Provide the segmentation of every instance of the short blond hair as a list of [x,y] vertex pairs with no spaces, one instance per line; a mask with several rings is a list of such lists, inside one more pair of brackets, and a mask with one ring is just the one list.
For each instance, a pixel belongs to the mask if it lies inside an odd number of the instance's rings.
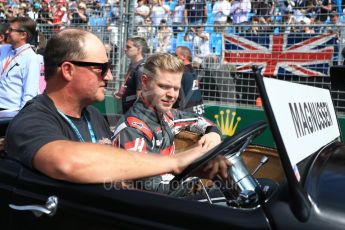
[[184,64],[182,60],[181,60],[177,57],[171,54],[167,53],[156,53],[151,55],[147,58],[147,59],[143,67],[143,72],[148,75],[152,77],[153,77],[157,74],[157,70],[175,73],[183,73],[184,71]]

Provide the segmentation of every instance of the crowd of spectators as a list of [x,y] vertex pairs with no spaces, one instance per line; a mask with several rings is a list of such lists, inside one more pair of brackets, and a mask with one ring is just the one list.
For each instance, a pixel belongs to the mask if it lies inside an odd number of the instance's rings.
[[110,1],[88,0],[84,1],[80,0],[6,0],[0,0],[0,18],[2,21],[6,21],[12,17],[23,16],[27,16],[39,23],[44,24],[55,25],[58,30],[67,26],[76,25],[90,25],[90,18],[105,18],[103,25],[114,23],[119,17],[119,0]]
[[310,34],[315,33],[337,32],[339,36],[341,31],[344,18],[344,9],[345,1],[339,0],[208,0],[172,0],[168,1],[158,0],[139,0],[135,5],[135,28],[138,35],[143,37],[148,41],[151,51],[163,51],[174,52],[174,47],[173,43],[176,42],[176,46],[183,45],[188,46],[193,52],[193,57],[202,60],[214,56],[221,55],[221,43],[214,39],[218,34],[229,33],[244,33],[256,35],[262,33],[306,33]]
[[[202,0],[172,0],[168,1],[158,0],[141,0],[136,4],[135,15],[139,19],[135,21],[138,29],[141,30],[141,26],[159,26],[162,19],[166,21],[168,25],[172,27],[175,37],[180,32],[187,31],[185,27],[203,24],[207,28],[209,27],[210,32],[224,32],[229,27],[252,24],[261,24],[259,31],[271,30],[271,25],[285,24],[291,27],[283,32],[295,32],[295,25],[307,25],[328,24],[332,23],[331,17],[336,14],[339,18],[339,22],[343,22],[344,7],[345,1],[339,0],[214,0],[210,1]],[[150,18],[152,23],[148,24],[144,20]]]
[[[163,21],[173,32],[173,34],[176,38],[178,32],[183,32],[187,30],[186,26],[202,25],[206,26],[213,27],[215,32],[224,32],[227,27],[236,25],[247,24],[273,25],[276,24],[289,24],[292,33],[296,24],[327,24],[332,22],[331,16],[336,13],[341,23],[343,19],[345,0],[207,0],[138,0],[134,2],[134,23],[139,33],[148,30],[142,27],[154,26],[158,28],[153,33],[158,33],[158,29]],[[0,0],[0,20],[6,20],[15,16],[28,16],[38,23],[45,24],[55,25],[57,29],[73,25],[116,25],[119,20],[121,10],[125,13],[126,0],[122,9],[120,8],[120,0],[7,0]],[[95,23],[99,18],[104,19]],[[260,27],[259,30],[264,29]]]
[[[172,36],[177,37],[179,33],[187,31],[189,26],[204,25],[206,31],[219,33],[230,32],[243,32],[240,25],[253,25],[249,30],[254,33],[272,31],[276,28],[275,24],[283,24],[287,25],[283,32],[302,32],[306,30],[311,33],[314,28],[304,29],[307,27],[311,27],[315,24],[332,24],[331,16],[337,14],[340,24],[343,20],[345,0],[207,0],[138,0],[134,3],[134,25],[138,35],[152,33],[156,36],[163,20],[165,25],[173,32]],[[56,30],[69,26],[105,26],[116,25],[120,20],[121,5],[123,7],[122,14],[126,12],[126,1],[113,0],[0,0],[0,19],[5,20],[17,16],[28,16],[38,23],[54,25]],[[153,25],[154,29],[147,29]],[[161,46],[155,45],[161,50]]]
[[[0,0],[0,19],[4,21],[15,16],[28,16],[48,30],[56,31],[66,27],[103,27],[110,44],[116,44],[119,32],[118,25],[123,21],[120,15],[133,14],[134,35],[145,38],[148,42],[150,51],[173,52],[178,45],[188,46],[193,52],[193,57],[203,58],[215,55],[221,55],[221,49],[217,45],[211,44],[216,34],[231,33],[249,33],[254,35],[269,32],[291,33],[295,32],[304,33],[311,33],[340,32],[340,25],[344,22],[345,0],[136,0],[130,1],[106,0]],[[126,3],[134,7],[132,11],[126,11]],[[195,49],[195,44],[204,44],[204,48]],[[202,26],[202,34],[195,29]]]

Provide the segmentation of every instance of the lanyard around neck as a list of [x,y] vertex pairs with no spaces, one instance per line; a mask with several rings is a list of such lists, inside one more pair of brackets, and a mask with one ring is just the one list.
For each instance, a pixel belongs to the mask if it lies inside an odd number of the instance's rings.
[[1,75],[3,75],[3,74],[6,70],[12,61],[19,55],[30,48],[32,47],[28,47],[26,48],[25,48],[14,55],[11,59],[9,56],[5,63],[2,70]]
[[[80,142],[85,142],[85,141],[75,124],[72,122],[70,118],[69,118],[63,113],[59,110],[57,110],[59,113],[66,121],[72,129],[78,138]],[[86,114],[83,116],[84,119],[87,123],[88,128],[92,143],[96,143],[96,137],[94,132],[92,128],[91,122],[90,122],[88,117],[88,113],[84,113]]]

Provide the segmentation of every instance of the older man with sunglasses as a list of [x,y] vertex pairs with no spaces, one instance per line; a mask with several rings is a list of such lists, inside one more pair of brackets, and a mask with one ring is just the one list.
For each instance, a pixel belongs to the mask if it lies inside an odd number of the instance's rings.
[[41,65],[43,65],[42,60],[33,50],[29,42],[34,38],[36,31],[36,24],[30,17],[18,17],[10,20],[10,23],[5,34],[8,45],[2,45],[0,49],[0,110],[15,109],[19,110],[24,106],[26,102],[38,94],[39,90],[39,82]]
[[45,54],[45,75],[47,83],[46,93],[36,97],[27,104],[12,121],[8,128],[6,138],[5,147],[8,157],[12,158],[53,178],[79,183],[100,183],[134,179],[166,173],[178,173],[195,159],[204,153],[210,148],[201,145],[190,151],[181,154],[177,157],[165,156],[136,155],[109,145],[111,133],[108,125],[98,110],[89,105],[104,99],[105,95],[105,88],[112,75],[109,69],[108,59],[104,45],[96,36],[84,30],[72,29],[66,29],[57,33],[48,41]]

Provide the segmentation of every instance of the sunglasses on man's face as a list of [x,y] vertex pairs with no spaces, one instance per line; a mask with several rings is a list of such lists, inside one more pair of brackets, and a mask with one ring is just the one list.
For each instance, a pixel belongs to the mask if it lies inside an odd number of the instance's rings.
[[75,65],[83,67],[101,67],[101,76],[103,80],[106,76],[111,66],[110,62],[100,63],[93,62],[75,61],[68,61],[66,60],[62,62],[58,65],[60,66],[65,62],[69,62]]
[[15,29],[11,27],[8,27],[8,31],[9,33],[14,32],[27,32],[25,30],[21,29]]

